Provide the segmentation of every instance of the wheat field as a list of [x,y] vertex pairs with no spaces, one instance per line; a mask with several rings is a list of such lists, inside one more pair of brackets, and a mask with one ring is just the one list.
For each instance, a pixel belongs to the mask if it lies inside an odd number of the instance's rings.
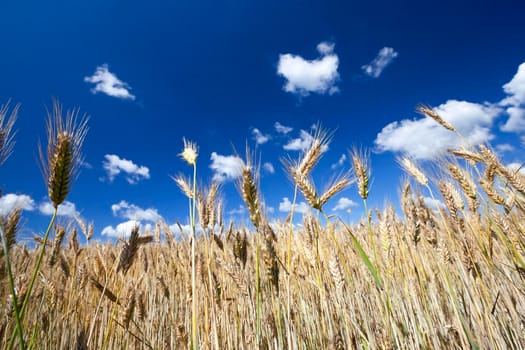
[[[250,215],[251,226],[240,226],[223,220],[219,186],[197,187],[198,148],[186,139],[181,157],[193,168],[193,178],[173,178],[190,203],[191,232],[173,232],[162,219],[151,232],[140,232],[137,226],[125,240],[104,244],[91,241],[92,226],[81,221],[58,225],[52,219],[45,236],[35,238],[34,248],[17,242],[17,231],[22,213],[18,208],[0,220],[3,248],[1,255],[0,342],[2,348],[73,349],[490,349],[525,349],[525,176],[504,166],[488,145],[467,145],[434,162],[439,176],[430,176],[411,158],[398,159],[408,176],[401,187],[399,202],[380,208],[367,208],[371,161],[366,151],[350,151],[352,171],[335,180],[324,193],[319,193],[311,175],[332,135],[318,128],[309,149],[296,159],[282,161],[295,188],[311,205],[310,214],[293,214],[285,221],[271,222],[264,211],[264,193],[259,192],[259,170],[249,149],[238,187]],[[49,118],[47,148],[40,153],[46,172],[49,197],[56,209],[66,198],[81,156],[80,150],[88,121],[69,111],[64,119],[58,102]],[[323,206],[340,191],[353,188],[361,197],[367,215],[354,224],[324,213]],[[16,107],[8,118],[7,108],[0,112],[0,165],[7,159],[13,145],[10,133],[16,117]],[[453,133],[456,129],[426,107],[419,110]],[[425,198],[439,199],[443,205],[431,208]]]

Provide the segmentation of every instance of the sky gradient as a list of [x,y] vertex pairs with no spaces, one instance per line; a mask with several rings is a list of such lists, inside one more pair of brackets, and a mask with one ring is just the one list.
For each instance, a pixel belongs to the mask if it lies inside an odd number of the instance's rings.
[[[490,142],[508,165],[523,163],[522,141],[525,134],[525,29],[523,22],[525,7],[521,1],[462,1],[400,2],[314,1],[158,1],[153,4],[137,1],[50,1],[45,4],[28,1],[3,1],[0,5],[1,78],[0,85],[0,104],[10,103],[11,109],[20,102],[13,154],[0,169],[0,215],[17,205],[25,207],[21,239],[27,239],[45,230],[51,212],[45,182],[39,169],[38,143],[45,140],[45,121],[54,97],[67,109],[78,108],[91,117],[84,149],[85,163],[61,212],[63,224],[77,216],[95,225],[95,238],[104,240],[127,232],[135,219],[145,227],[162,217],[170,226],[177,221],[187,225],[187,200],[170,176],[191,173],[191,169],[178,155],[183,149],[183,136],[199,145],[198,176],[203,185],[219,180],[225,205],[224,217],[242,224],[250,221],[235,185],[247,144],[255,152],[261,165],[261,191],[272,220],[287,217],[294,188],[283,169],[281,158],[296,159],[308,144],[313,126],[318,123],[335,134],[313,176],[320,190],[335,175],[350,170],[349,151],[354,147],[371,150],[372,184],[369,199],[373,208],[397,199],[403,173],[395,159],[406,154],[424,165],[445,150],[461,143],[453,134],[415,112],[419,103],[431,106],[473,144]],[[326,204],[326,211],[350,220],[361,217],[363,210],[354,185]],[[305,198],[299,198],[299,209],[306,210]]]

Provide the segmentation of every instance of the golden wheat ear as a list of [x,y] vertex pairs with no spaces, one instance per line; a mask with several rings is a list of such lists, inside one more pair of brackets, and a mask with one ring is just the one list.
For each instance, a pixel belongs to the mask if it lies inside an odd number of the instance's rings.
[[48,112],[47,131],[47,153],[45,157],[40,145],[39,150],[44,175],[46,179],[49,197],[54,207],[57,208],[66,198],[70,190],[72,182],[77,174],[83,159],[82,158],[81,148],[88,130],[87,123],[89,118],[86,114],[79,119],[79,109],[68,110],[64,119],[62,112],[62,108],[58,101],[54,100],[52,112]]

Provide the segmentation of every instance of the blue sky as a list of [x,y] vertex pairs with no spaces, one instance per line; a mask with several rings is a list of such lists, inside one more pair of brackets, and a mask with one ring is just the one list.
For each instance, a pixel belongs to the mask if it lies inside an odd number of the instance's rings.
[[[273,219],[284,218],[294,190],[279,161],[283,157],[297,158],[316,122],[336,133],[313,178],[320,189],[335,174],[349,169],[348,150],[355,146],[371,150],[372,182],[370,203],[382,208],[386,201],[396,201],[402,173],[394,158],[404,154],[422,161],[435,156],[444,149],[459,144],[449,133],[414,112],[420,102],[432,106],[474,143],[490,141],[507,164],[524,162],[521,139],[525,133],[525,64],[525,28],[523,24],[525,6],[519,1],[432,1],[364,2],[348,1],[115,1],[3,1],[0,5],[0,71],[0,103],[21,103],[14,152],[0,170],[0,185],[5,196],[0,201],[0,212],[6,212],[15,204],[25,207],[22,238],[43,232],[49,219],[46,185],[38,167],[37,142],[45,139],[46,110],[56,96],[66,109],[76,107],[91,116],[84,151],[86,163],[71,191],[60,221],[66,222],[76,215],[95,224],[95,237],[105,239],[120,234],[130,220],[140,220],[144,227],[162,216],[171,225],[177,220],[187,224],[187,202],[170,176],[192,172],[179,157],[185,136],[199,145],[198,173],[203,185],[214,179],[221,180],[226,219],[234,218],[239,225],[249,220],[235,187],[237,153],[243,156],[246,143],[258,153],[262,165],[261,190]],[[346,218],[359,217],[363,210],[354,185],[326,205],[326,210]],[[349,215],[346,207],[355,202]]]

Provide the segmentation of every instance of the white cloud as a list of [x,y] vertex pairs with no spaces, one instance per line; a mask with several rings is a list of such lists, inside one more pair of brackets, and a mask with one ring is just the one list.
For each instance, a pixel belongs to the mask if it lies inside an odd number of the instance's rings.
[[[314,139],[314,137],[308,132],[304,130],[300,130],[300,133],[298,138],[292,139],[286,144],[283,147],[284,150],[301,151],[305,151],[309,148],[312,143]],[[326,152],[328,150],[328,146],[324,144],[321,150],[322,152]]]
[[386,67],[399,55],[393,48],[387,47],[383,47],[379,52],[377,56],[368,64],[361,67],[364,72],[368,75],[374,78],[378,78]]
[[515,147],[510,144],[506,143],[503,144],[499,144],[495,146],[495,149],[496,153],[501,154],[507,152],[513,151]]
[[316,47],[321,57],[313,60],[306,60],[300,56],[289,54],[281,54],[279,58],[277,73],[286,79],[286,83],[283,88],[287,92],[296,93],[303,96],[307,96],[311,93],[316,93],[323,94],[327,93],[332,94],[339,91],[335,84],[339,77],[337,70],[339,62],[338,56],[333,52],[334,43],[322,42]]
[[137,221],[133,220],[128,220],[130,221],[123,222],[119,224],[114,228],[113,226],[107,226],[102,230],[101,234],[109,237],[124,238],[128,237],[135,226],[139,225],[141,224]]
[[103,163],[103,168],[106,170],[109,182],[112,182],[116,176],[122,172],[127,174],[126,179],[130,184],[135,184],[139,181],[143,179],[150,179],[149,169],[144,166],[139,166],[129,160],[121,158],[117,155],[111,154],[107,154],[104,156],[106,160]]
[[516,172],[517,171],[522,174],[524,174],[525,172],[525,168],[524,163],[514,162],[513,163],[509,163],[506,167],[512,171]]
[[509,116],[509,118],[506,123],[501,126],[501,130],[507,132],[521,132],[525,131],[525,109],[518,107],[509,107],[505,110]]
[[35,205],[34,201],[30,196],[26,195],[19,195],[11,193],[1,196],[0,198],[0,215],[5,216],[9,214],[13,209],[20,208],[24,210],[30,211],[34,210],[34,205]]
[[[462,142],[454,133],[446,129],[430,118],[425,117],[417,120],[410,120],[406,119],[399,122],[393,122],[384,127],[375,139],[375,144],[379,152],[389,151],[402,153],[416,159],[432,159],[444,153],[447,149],[459,146]],[[494,137],[490,130],[496,117],[501,113],[501,109],[494,105],[487,104],[483,105],[464,101],[450,100],[434,109],[442,118],[452,124],[467,141],[474,145],[487,142]]]
[[504,92],[509,95],[499,103],[505,106],[507,105],[516,106],[525,104],[525,62],[518,67],[518,70],[510,82],[506,83],[503,87]]
[[341,197],[337,202],[335,207],[331,210],[336,211],[341,211],[349,209],[349,208],[357,206],[357,203],[346,197]]
[[[67,201],[62,202],[58,207],[57,215],[66,217],[75,218],[79,217],[80,213],[76,209],[76,207],[74,203]],[[53,214],[54,210],[53,203],[47,201],[40,204],[38,208],[41,214],[49,216]]]
[[242,175],[242,170],[244,163],[240,157],[232,155],[226,156],[220,155],[213,151],[210,158],[212,162],[209,168],[214,171],[213,180],[217,182],[222,182],[230,180],[234,180],[238,178]]
[[[279,211],[282,212],[291,212],[292,204],[289,199],[288,197],[284,197],[282,201],[282,202],[279,203]],[[303,202],[300,202],[295,204],[294,212],[303,214],[309,212],[310,208],[307,203]]]
[[253,137],[257,144],[263,144],[269,141],[270,137],[269,135],[265,135],[258,129],[253,127],[252,132]]
[[143,209],[135,205],[122,200],[118,203],[111,206],[111,210],[115,216],[135,221],[148,221],[155,222],[162,218],[158,213],[157,209],[149,208],[147,209]]
[[263,168],[266,172],[270,174],[274,174],[275,172],[275,171],[274,167],[272,163],[267,162],[263,164]]
[[338,161],[335,163],[331,165],[331,169],[334,170],[337,168],[341,167],[343,165],[347,158],[346,154],[342,154]]
[[282,147],[286,150],[305,151],[311,144],[313,140],[313,136],[311,134],[304,130],[300,130],[300,134],[299,138],[294,139],[290,140],[287,144]]
[[116,97],[116,98],[134,100],[136,97],[129,92],[130,88],[128,84],[118,79],[116,75],[110,72],[107,63],[97,67],[95,72],[92,76],[83,78],[85,82],[96,84],[94,88],[91,89],[92,93],[96,94],[97,92],[101,92],[109,96]]
[[285,126],[278,122],[275,122],[274,126],[276,131],[279,133],[284,134],[286,134],[292,131],[294,129],[291,127]]

